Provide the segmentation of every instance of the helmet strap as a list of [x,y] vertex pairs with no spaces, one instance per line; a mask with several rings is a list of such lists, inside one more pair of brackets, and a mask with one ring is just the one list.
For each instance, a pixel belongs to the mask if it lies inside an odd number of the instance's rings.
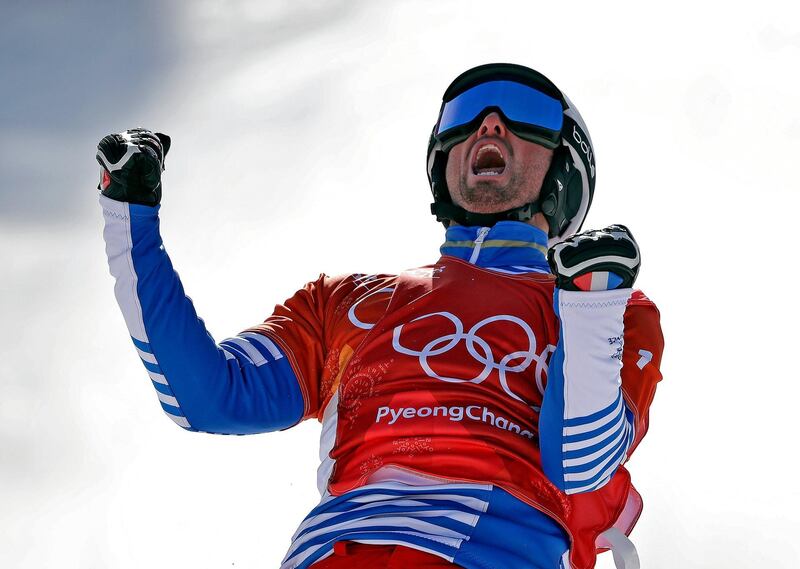
[[500,221],[519,221],[524,222],[528,221],[537,213],[542,211],[538,201],[528,203],[519,207],[496,213],[477,213],[468,211],[452,203],[440,202],[431,203],[431,212],[436,216],[437,221],[443,222],[446,228],[451,220],[461,225],[468,226],[491,226]]

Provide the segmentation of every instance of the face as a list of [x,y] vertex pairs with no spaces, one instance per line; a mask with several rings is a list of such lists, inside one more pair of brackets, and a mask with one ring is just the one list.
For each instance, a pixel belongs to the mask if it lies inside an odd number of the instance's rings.
[[[509,130],[498,113],[494,112],[485,117],[480,126],[469,138],[453,147],[449,152],[446,170],[446,180],[453,202],[466,210],[477,213],[495,213],[524,205],[538,199],[544,178],[552,160],[553,150],[518,137]],[[547,224],[542,214],[536,214],[533,225]]]

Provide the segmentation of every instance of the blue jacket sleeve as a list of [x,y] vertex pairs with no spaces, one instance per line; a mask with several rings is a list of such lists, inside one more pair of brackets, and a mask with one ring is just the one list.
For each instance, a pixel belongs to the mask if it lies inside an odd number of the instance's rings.
[[567,291],[556,289],[554,307],[560,323],[559,341],[549,366],[548,379],[539,420],[540,444],[543,470],[551,481],[567,494],[593,491],[605,485],[624,461],[635,435],[633,415],[624,398],[621,379],[623,344],[625,338],[624,315],[632,289],[600,291]]
[[159,231],[158,207],[130,204],[101,197],[105,223],[104,236],[110,271],[115,279],[115,294],[133,342],[156,391],[162,408],[173,421],[188,430],[227,434],[247,434],[277,430],[292,426],[302,419],[304,405],[303,396],[296,377],[285,355],[273,341],[258,332],[248,332],[216,344],[197,315],[163,246]]

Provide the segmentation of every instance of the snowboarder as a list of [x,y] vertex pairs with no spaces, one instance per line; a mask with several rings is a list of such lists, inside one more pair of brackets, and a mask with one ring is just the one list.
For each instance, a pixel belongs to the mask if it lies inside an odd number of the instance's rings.
[[116,295],[131,337],[167,415],[182,428],[199,432],[249,434],[285,429],[311,417],[321,421],[320,502],[299,526],[281,568],[335,569],[343,567],[594,568],[597,549],[612,548],[619,566],[638,567],[637,555],[626,537],[641,512],[641,501],[623,465],[648,430],[648,411],[658,380],[663,341],[656,306],[633,286],[640,266],[639,249],[629,230],[621,225],[579,233],[595,192],[595,158],[589,133],[575,106],[543,74],[516,64],[488,64],[468,70],[448,87],[428,147],[428,174],[434,199],[431,210],[447,229],[438,262],[394,275],[319,276],[282,304],[264,322],[217,344],[206,331],[170,262],[158,231],[162,172],[170,137],[139,128],[104,137],[98,147],[106,247]]

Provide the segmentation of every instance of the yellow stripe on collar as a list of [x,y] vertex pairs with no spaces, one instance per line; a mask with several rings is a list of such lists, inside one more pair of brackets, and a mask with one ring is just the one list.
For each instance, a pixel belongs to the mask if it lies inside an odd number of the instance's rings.
[[[483,248],[506,247],[529,248],[537,250],[546,255],[547,253],[547,248],[537,243],[525,241],[507,240],[492,239],[483,242],[482,246]],[[444,248],[455,247],[461,247],[472,248],[476,245],[475,241],[469,240],[462,241],[446,241],[443,245]]]

